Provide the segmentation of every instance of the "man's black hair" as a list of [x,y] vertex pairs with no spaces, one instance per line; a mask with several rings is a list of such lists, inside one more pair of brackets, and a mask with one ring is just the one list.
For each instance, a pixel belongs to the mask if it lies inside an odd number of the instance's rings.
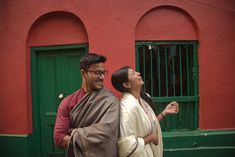
[[96,53],[88,53],[83,57],[81,58],[80,63],[80,69],[88,70],[90,66],[90,65],[98,63],[105,63],[106,61],[106,57],[102,55],[100,55]]

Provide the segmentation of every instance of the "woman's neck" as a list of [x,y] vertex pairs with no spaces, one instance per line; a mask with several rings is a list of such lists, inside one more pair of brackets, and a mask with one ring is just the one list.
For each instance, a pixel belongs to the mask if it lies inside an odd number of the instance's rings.
[[140,94],[140,90],[131,90],[130,93],[138,100],[140,100],[140,96],[141,98]]

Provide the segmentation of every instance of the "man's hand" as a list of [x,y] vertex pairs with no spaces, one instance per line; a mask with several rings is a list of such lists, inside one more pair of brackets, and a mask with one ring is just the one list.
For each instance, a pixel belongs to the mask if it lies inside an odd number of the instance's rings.
[[69,143],[70,137],[71,136],[67,135],[63,138],[63,140],[61,144],[62,149],[63,148],[67,148],[67,147]]

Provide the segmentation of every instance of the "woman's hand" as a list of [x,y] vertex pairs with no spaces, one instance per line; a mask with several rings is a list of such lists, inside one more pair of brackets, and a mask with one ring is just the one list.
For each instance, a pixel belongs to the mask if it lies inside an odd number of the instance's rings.
[[166,107],[162,112],[162,113],[164,117],[169,114],[177,114],[179,111],[179,105],[176,101],[172,101],[174,102],[169,103]]
[[152,142],[156,145],[158,145],[158,136],[156,134],[152,133],[144,137],[144,140],[145,144],[151,143]]

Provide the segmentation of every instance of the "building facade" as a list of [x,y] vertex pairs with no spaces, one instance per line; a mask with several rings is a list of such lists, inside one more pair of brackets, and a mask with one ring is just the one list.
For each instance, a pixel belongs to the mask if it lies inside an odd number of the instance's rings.
[[222,1],[218,0],[127,0],[112,1],[108,0],[77,0],[69,1],[65,0],[11,1],[0,1],[0,35],[1,43],[0,64],[2,68],[0,75],[0,97],[1,101],[0,110],[0,134],[1,156],[18,156],[31,157],[64,156],[64,151],[57,148],[53,145],[53,130],[57,108],[62,99],[69,94],[78,89],[81,83],[81,77],[79,71],[79,59],[87,52],[97,52],[108,57],[106,65],[109,72],[104,84],[119,97],[119,93],[112,88],[110,80],[111,74],[121,66],[128,65],[140,71],[145,81],[144,89],[151,95],[153,101],[156,105],[156,113],[163,108],[166,103],[176,99],[181,104],[180,114],[169,117],[162,123],[164,146],[164,157],[171,156],[217,156],[221,155],[232,156],[235,152],[235,122],[234,113],[235,107],[233,100],[235,93],[235,9],[235,2],[231,0]]

